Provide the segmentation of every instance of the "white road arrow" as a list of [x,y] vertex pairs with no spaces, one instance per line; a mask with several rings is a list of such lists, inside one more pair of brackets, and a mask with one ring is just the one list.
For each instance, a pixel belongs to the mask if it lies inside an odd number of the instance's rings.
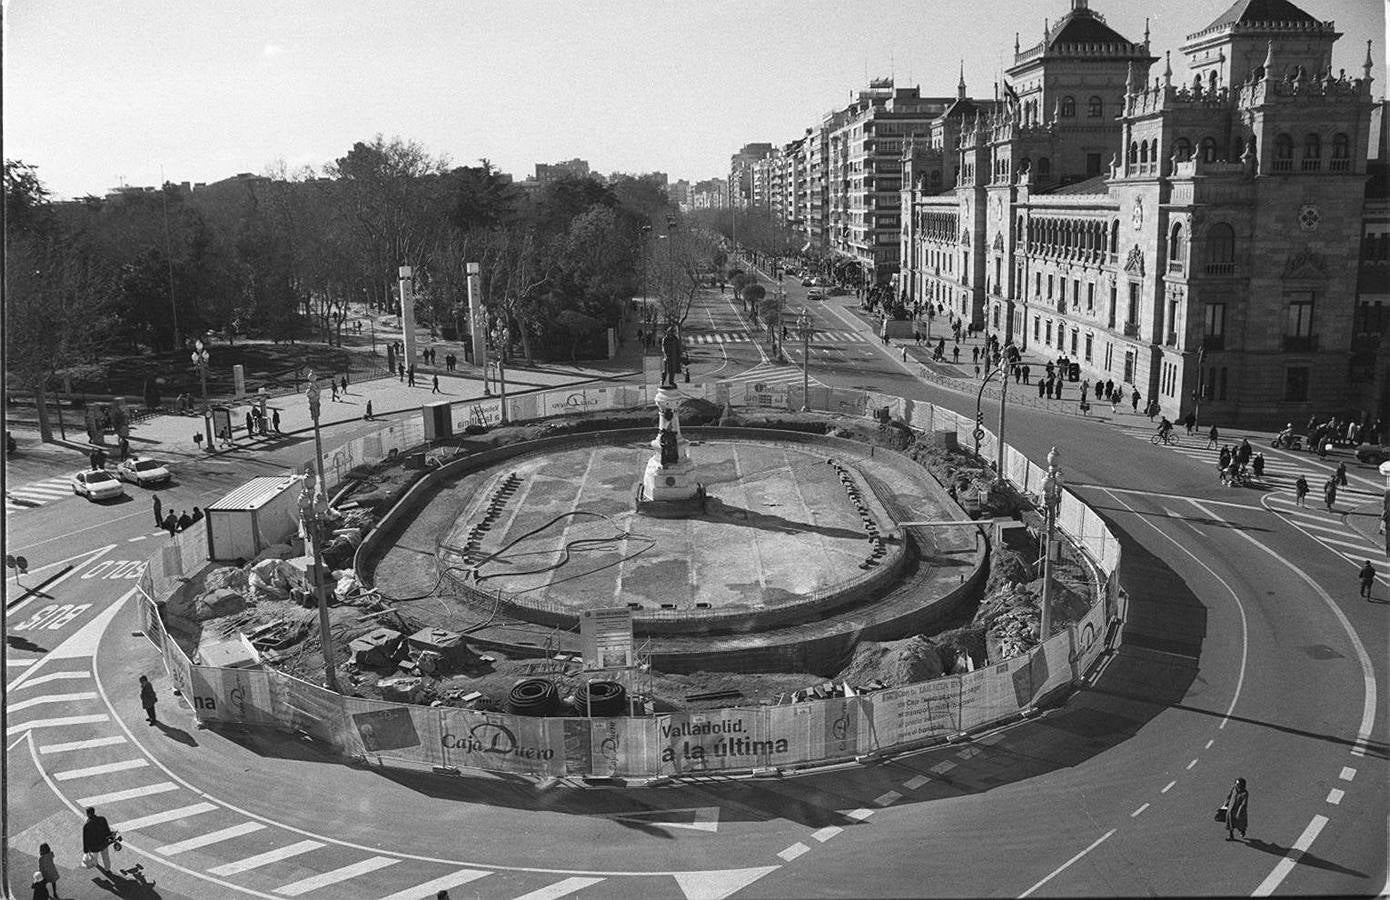
[[723,900],[781,866],[767,866],[739,869],[700,871],[673,873],[687,900]]

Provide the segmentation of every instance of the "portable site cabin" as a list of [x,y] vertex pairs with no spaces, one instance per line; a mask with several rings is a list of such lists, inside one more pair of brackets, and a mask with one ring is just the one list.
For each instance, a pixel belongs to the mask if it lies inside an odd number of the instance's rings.
[[298,530],[298,503],[303,479],[290,475],[253,478],[206,508],[208,555],[212,561],[251,560],[268,546],[284,543]]

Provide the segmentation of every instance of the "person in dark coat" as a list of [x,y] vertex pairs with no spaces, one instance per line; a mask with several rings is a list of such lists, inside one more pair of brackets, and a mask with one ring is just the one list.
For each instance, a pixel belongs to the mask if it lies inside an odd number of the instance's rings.
[[1227,809],[1226,824],[1228,834],[1227,841],[1234,840],[1234,832],[1238,831],[1243,839],[1246,835],[1248,824],[1248,795],[1245,778],[1236,778],[1233,786],[1227,797],[1225,805]]
[[1300,473],[1295,483],[1296,505],[1300,507],[1306,507],[1306,497],[1309,492],[1309,486],[1306,477]]
[[152,496],[152,505],[155,522],[157,528],[163,527],[162,502],[157,494]]
[[370,399],[366,401],[364,415],[364,421],[371,421],[373,418],[372,402]]
[[274,409],[272,412],[272,427],[277,434],[282,433],[280,427],[280,413],[278,409]]
[[170,533],[171,537],[175,535],[178,529],[178,516],[171,510],[166,515],[162,523],[162,527]]
[[1360,596],[1367,599],[1371,599],[1371,593],[1376,574],[1374,567],[1370,561],[1366,560],[1364,565],[1359,572],[1360,588]]
[[1184,418],[1183,423],[1188,434],[1191,435],[1194,431],[1196,424],[1195,412],[1190,411]]
[[151,683],[143,673],[139,678],[140,690],[140,702],[147,715],[147,724],[152,725],[158,724],[156,713],[157,696]]
[[1327,511],[1332,512],[1336,500],[1337,490],[1337,486],[1334,478],[1330,478],[1325,482],[1324,489],[1324,498]]
[[177,531],[183,531],[189,528],[193,524],[193,520],[188,513],[186,511],[181,512],[177,520]]
[[111,841],[112,831],[106,818],[97,815],[94,808],[88,806],[82,834],[83,853],[100,854],[100,868],[105,871],[110,871],[109,846]]
[[1347,469],[1345,461],[1341,461],[1336,470],[1335,476],[1338,485],[1345,487],[1349,485],[1347,473]]

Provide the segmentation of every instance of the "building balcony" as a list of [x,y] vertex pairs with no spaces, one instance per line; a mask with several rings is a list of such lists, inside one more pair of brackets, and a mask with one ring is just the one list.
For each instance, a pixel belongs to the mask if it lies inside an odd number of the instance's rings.
[[1139,333],[1139,323],[1135,322],[1126,322],[1123,327],[1123,334],[1127,337],[1137,337]]
[[1348,158],[1333,158],[1329,164],[1329,171],[1336,172],[1346,172],[1350,171],[1351,160]]
[[1184,263],[1180,260],[1169,260],[1167,270],[1169,275],[1180,275],[1184,274]]
[[1207,351],[1223,351],[1225,348],[1225,340],[1224,335],[1204,335],[1202,341],[1202,348]]
[[1318,350],[1318,335],[1283,335],[1283,350],[1287,352],[1309,352]]
[[1287,173],[1293,170],[1293,159],[1276,159],[1271,161],[1271,171],[1277,173]]
[[1212,263],[1207,263],[1204,270],[1207,275],[1220,276],[1229,276],[1235,274],[1235,262],[1214,262]]

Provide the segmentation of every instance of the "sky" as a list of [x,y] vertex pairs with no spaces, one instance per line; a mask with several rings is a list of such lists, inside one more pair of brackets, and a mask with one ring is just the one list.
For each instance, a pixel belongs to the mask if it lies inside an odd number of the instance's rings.
[[[4,3],[3,155],[38,166],[40,177],[58,198],[104,193],[115,185],[218,180],[242,172],[264,172],[277,161],[319,169],[376,134],[412,140],[459,166],[485,158],[519,179],[533,174],[535,163],[584,158],[599,173],[662,171],[691,181],[727,174],[729,156],[750,141],[791,141],[875,77],[890,75],[931,95],[954,95],[962,61],[969,93],[990,98],[998,73],[1010,63],[1016,29],[1025,47],[1041,39],[1044,17],[1056,22],[1072,0],[591,0],[575,2],[393,0],[333,2],[128,0],[10,0]],[[1140,41],[1148,15],[1154,53],[1173,50],[1175,78],[1183,73],[1179,44],[1218,16],[1231,0],[1092,0],[1091,6],[1129,40]],[[1306,11],[1339,27],[1333,65],[1359,77],[1368,39],[1375,40],[1375,95],[1385,97],[1386,6],[1382,0],[1296,0]]]

